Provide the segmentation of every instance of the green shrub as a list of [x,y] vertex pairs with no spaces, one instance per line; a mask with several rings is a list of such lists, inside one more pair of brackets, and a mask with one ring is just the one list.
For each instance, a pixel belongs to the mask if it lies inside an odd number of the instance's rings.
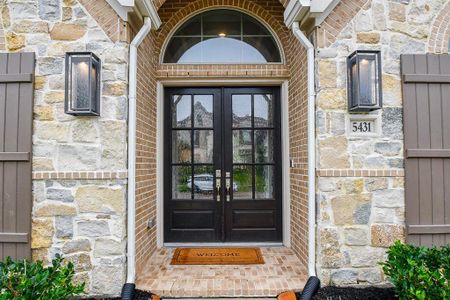
[[398,295],[401,300],[412,299],[423,300],[428,299],[433,300],[450,299],[450,288],[449,284],[450,278],[450,246],[438,248],[417,247],[412,245],[403,244],[398,241],[389,248],[387,261],[382,263],[383,270],[393,284]]
[[67,299],[71,296],[78,295],[84,291],[84,283],[79,285],[74,285],[72,281],[74,274],[74,267],[72,263],[63,263],[62,256],[57,256],[52,262],[51,266],[45,267],[41,261],[35,262],[29,262],[25,260],[19,261],[13,261],[8,257],[5,262],[0,262],[0,299],[35,300],[60,300]]

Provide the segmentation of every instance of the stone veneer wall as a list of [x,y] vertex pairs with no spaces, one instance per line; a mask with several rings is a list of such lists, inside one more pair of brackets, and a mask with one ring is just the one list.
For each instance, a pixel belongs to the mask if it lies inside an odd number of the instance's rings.
[[[358,283],[375,284],[383,282],[384,278],[377,263],[385,257],[386,248],[396,240],[404,238],[404,169],[402,114],[402,100],[400,74],[400,53],[426,53],[431,32],[436,30],[432,24],[449,0],[428,1],[410,0],[399,1],[381,0],[364,1],[360,0],[342,0],[336,9],[316,32],[317,54],[317,93],[318,187],[317,193],[318,213],[318,245],[317,254],[318,272],[325,284],[345,285]],[[381,49],[383,62],[383,109],[372,114],[379,115],[382,125],[381,136],[364,138],[350,137],[346,125],[347,111],[346,78],[346,56],[358,49]],[[355,9],[354,4],[359,4],[357,14],[352,13]]]
[[[91,8],[90,12],[76,0],[30,0],[26,1],[1,1],[3,27],[6,38],[6,50],[11,51],[34,51],[37,59],[35,91],[33,145],[33,192],[34,196],[32,234],[33,259],[48,261],[58,252],[75,263],[77,280],[86,282],[86,292],[90,294],[119,294],[125,278],[126,206],[126,176],[127,114],[128,46],[126,42],[126,30],[106,30],[93,19],[91,12],[98,18],[101,12],[103,23],[110,25],[119,19],[105,1],[83,0]],[[64,114],[64,56],[67,51],[92,51],[102,59],[102,82],[101,117],[75,117]]]

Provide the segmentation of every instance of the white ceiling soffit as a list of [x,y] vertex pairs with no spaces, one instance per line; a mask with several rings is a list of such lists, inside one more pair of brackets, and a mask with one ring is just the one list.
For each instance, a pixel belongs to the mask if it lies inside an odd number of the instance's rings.
[[290,28],[294,22],[304,23],[310,19],[314,19],[315,26],[319,26],[340,1],[341,0],[290,0],[285,10],[284,15],[284,20],[287,27]]
[[152,24],[152,28],[156,30],[160,27],[161,21],[157,12],[157,9],[154,4],[152,0],[106,0],[116,12],[124,21],[128,21],[128,15],[131,11],[142,18],[146,17],[150,17]]

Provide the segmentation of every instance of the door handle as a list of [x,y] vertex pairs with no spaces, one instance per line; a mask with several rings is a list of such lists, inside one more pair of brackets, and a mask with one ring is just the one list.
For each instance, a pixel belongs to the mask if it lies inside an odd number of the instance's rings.
[[216,196],[217,202],[219,202],[221,201],[220,197],[221,183],[221,171],[222,170],[218,169],[216,171],[216,183],[215,181]]
[[230,172],[226,172],[226,190],[227,192],[226,197],[226,201],[229,202],[231,201],[231,190],[230,192],[231,184],[231,177]]

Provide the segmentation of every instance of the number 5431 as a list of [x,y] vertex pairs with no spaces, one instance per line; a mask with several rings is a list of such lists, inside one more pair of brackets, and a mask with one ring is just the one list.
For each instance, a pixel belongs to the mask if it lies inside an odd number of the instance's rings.
[[372,124],[371,122],[367,122],[364,121],[360,122],[353,122],[352,125],[352,131],[355,132],[359,132],[363,133],[368,132],[372,132]]

